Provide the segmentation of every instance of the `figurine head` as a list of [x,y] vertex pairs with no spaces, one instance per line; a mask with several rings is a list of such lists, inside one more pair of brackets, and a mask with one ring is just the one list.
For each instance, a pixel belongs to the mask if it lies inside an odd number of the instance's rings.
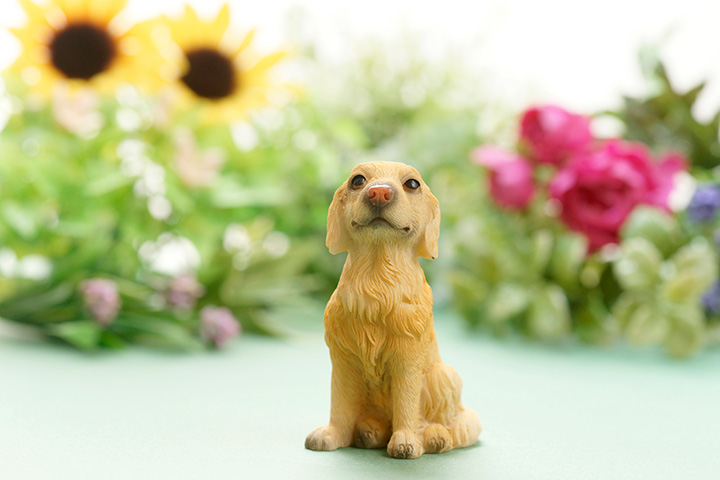
[[336,191],[329,209],[326,244],[333,255],[362,246],[371,247],[383,244],[390,244],[402,248],[412,249],[415,255],[430,259],[437,258],[440,217],[439,203],[423,180],[416,169],[403,163],[375,161],[357,165],[348,178]]

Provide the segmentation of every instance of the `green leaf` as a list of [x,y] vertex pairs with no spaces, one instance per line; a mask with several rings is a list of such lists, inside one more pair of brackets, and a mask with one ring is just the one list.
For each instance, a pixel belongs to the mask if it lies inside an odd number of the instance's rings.
[[665,338],[670,327],[669,319],[664,316],[650,303],[642,303],[637,306],[628,319],[624,330],[625,336],[629,342],[635,345],[650,345],[659,343]]
[[720,118],[715,116],[711,121],[699,122],[693,114],[694,103],[702,89],[701,85],[684,94],[680,93],[674,88],[656,51],[650,53],[646,52],[641,54],[641,61],[648,91],[638,99],[626,98],[624,108],[617,114],[626,124],[625,139],[643,142],[657,151],[678,151],[687,155],[693,165],[707,169],[717,166],[720,158],[717,153],[720,148],[718,133]]
[[115,190],[132,185],[135,180],[127,175],[120,173],[109,175],[105,175],[97,179],[90,182],[86,187],[87,194],[92,197],[99,197],[107,194]]
[[674,308],[671,313],[671,325],[664,342],[665,347],[670,355],[681,358],[690,356],[701,348],[705,341],[706,333],[705,316],[698,306],[693,306],[685,305]]
[[641,237],[635,237],[627,240],[622,243],[619,258],[613,263],[613,272],[620,285],[627,290],[645,290],[652,289],[659,281],[659,271],[662,260],[662,255],[651,242]]
[[476,326],[485,321],[485,314],[482,306],[489,294],[488,284],[483,281],[479,281],[478,278],[469,272],[461,270],[451,271],[448,277],[448,281],[453,288],[453,304],[457,307],[461,314],[470,325]]
[[570,328],[570,315],[568,301],[562,288],[556,285],[548,284],[540,287],[533,297],[528,314],[528,328],[531,335],[541,339],[553,339],[560,338],[569,332]]
[[578,286],[579,277],[581,268],[585,262],[587,251],[587,242],[586,237],[572,233],[565,233],[558,236],[554,246],[549,268],[551,276],[561,285],[567,289]]
[[699,298],[712,284],[716,279],[718,274],[717,263],[717,255],[706,239],[698,237],[689,244],[681,248],[671,259],[664,271],[665,282],[662,289],[664,297],[671,301],[681,303],[692,303],[697,302]]
[[213,193],[212,202],[214,207],[221,208],[235,208],[253,206],[269,206],[285,204],[292,200],[291,196],[287,190],[279,187],[268,186],[266,187],[249,187],[236,184],[231,184],[226,182],[216,189]]
[[639,305],[655,302],[655,298],[651,294],[635,292],[623,292],[612,305],[611,310],[612,315],[618,320],[622,329],[626,327]]
[[715,248],[703,237],[694,237],[691,242],[680,249],[677,252],[671,259],[678,271],[689,270],[699,270],[707,277],[717,277],[717,269],[714,265],[717,257]]
[[526,287],[512,283],[503,283],[493,290],[486,302],[486,320],[495,325],[500,325],[505,323],[509,320],[525,311],[529,303],[529,293]]
[[115,350],[120,350],[125,348],[128,346],[128,342],[120,336],[111,332],[107,331],[103,331],[100,338],[99,343],[104,347]]
[[701,276],[692,271],[685,271],[676,274],[665,282],[662,290],[664,297],[673,302],[680,303],[696,303],[698,299],[707,289],[709,285]]
[[337,119],[337,121],[331,122],[328,127],[330,135],[331,134],[340,142],[344,143],[353,148],[361,148],[369,143],[366,133],[357,122],[349,118],[346,117]]
[[642,238],[650,242],[661,252],[664,257],[672,253],[681,241],[681,234],[677,220],[672,216],[656,208],[647,206],[640,206],[635,208],[625,223],[621,231],[621,237],[625,240],[636,238]]
[[7,225],[21,237],[27,240],[34,238],[39,230],[39,225],[32,210],[14,201],[5,199],[3,202],[0,211]]
[[580,272],[579,277],[580,285],[586,289],[593,289],[600,285],[604,275],[606,275],[606,272],[610,263],[601,259],[596,255],[589,258],[584,264]]
[[601,295],[592,293],[588,296],[588,300],[576,309],[573,316],[576,326],[578,336],[583,342],[594,344],[607,344],[617,337],[620,332],[620,326],[618,320],[609,312],[607,307],[602,300]]
[[547,230],[539,230],[533,233],[532,240],[531,263],[530,265],[533,271],[542,274],[546,268],[550,259],[553,249],[553,236],[551,232]]
[[146,315],[123,312],[114,322],[111,326],[113,332],[136,343],[158,348],[177,350],[195,351],[205,349],[204,343],[192,333],[189,327],[177,323],[169,313],[165,314]]
[[81,321],[66,322],[50,326],[46,329],[46,333],[51,336],[59,338],[82,350],[91,350],[97,347],[101,334],[101,330],[98,324],[92,321],[86,320],[79,320]]
[[[43,283],[19,292],[0,303],[0,316],[13,320],[21,320],[25,317],[37,317],[39,312],[52,309],[67,303],[76,291],[75,286],[69,282],[64,282],[54,285]],[[52,318],[46,317],[45,322],[52,321]]]
[[694,105],[698,97],[702,92],[706,86],[706,82],[704,81],[699,84],[681,96],[684,101],[690,106]]

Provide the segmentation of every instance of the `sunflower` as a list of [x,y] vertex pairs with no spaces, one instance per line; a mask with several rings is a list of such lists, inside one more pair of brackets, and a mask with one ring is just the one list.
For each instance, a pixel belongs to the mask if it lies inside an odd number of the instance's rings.
[[54,0],[42,7],[29,0],[19,0],[27,18],[26,26],[10,30],[21,41],[23,52],[10,68],[35,90],[48,95],[57,82],[67,82],[74,86],[91,86],[103,91],[110,91],[120,83],[129,82],[137,85],[154,87],[159,84],[159,78],[154,81],[153,74],[156,69],[147,67],[159,64],[152,57],[153,48],[145,48],[149,43],[150,21],[138,25],[124,32],[119,32],[112,21],[124,8],[128,0]]
[[242,39],[234,44],[226,37],[230,18],[228,5],[225,4],[214,19],[202,21],[191,7],[186,5],[184,15],[176,19],[166,19],[171,41],[175,47],[174,57],[176,68],[172,81],[178,86],[185,104],[200,102],[203,108],[205,120],[216,121],[226,121],[239,118],[249,110],[268,102],[267,94],[271,86],[268,77],[268,70],[285,56],[284,51],[258,58],[251,55],[249,47],[252,42],[254,31],[250,31]]

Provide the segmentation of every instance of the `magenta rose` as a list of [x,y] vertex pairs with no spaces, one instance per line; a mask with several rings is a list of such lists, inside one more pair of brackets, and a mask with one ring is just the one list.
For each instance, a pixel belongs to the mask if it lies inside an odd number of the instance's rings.
[[571,113],[557,106],[548,105],[530,108],[524,112],[521,121],[520,140],[532,159],[540,163],[556,165],[562,165],[570,156],[586,152],[594,138],[590,131],[589,119],[583,116]]
[[492,146],[484,146],[474,150],[471,155],[472,160],[477,164],[487,167],[490,172],[489,182],[491,196],[498,205],[510,209],[525,209],[530,202],[534,194],[535,189],[531,164],[525,159],[516,153]]
[[677,155],[666,157],[660,162],[653,161],[647,148],[641,144],[613,140],[608,142],[598,150],[573,157],[564,168],[558,171],[550,184],[550,197],[559,201],[562,207],[561,218],[568,227],[587,236],[590,250],[594,251],[606,244],[618,242],[619,231],[626,219],[638,204],[652,205],[668,211],[668,197],[673,185],[673,177],[676,172],[685,168],[685,161]]

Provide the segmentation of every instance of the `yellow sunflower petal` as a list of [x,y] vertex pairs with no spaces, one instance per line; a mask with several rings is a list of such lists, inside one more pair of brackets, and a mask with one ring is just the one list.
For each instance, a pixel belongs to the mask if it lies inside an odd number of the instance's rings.
[[229,8],[228,4],[224,4],[216,16],[215,21],[210,24],[211,28],[215,31],[219,31],[224,33],[227,29],[229,25],[230,15]]
[[174,42],[184,50],[193,46],[194,46],[197,29],[198,20],[194,11],[190,6],[186,5],[185,8],[185,13],[183,17],[176,19],[165,17],[166,23],[170,29],[171,36]]
[[184,14],[186,19],[190,22],[197,24],[201,23],[199,18],[197,14],[193,8],[188,4],[186,4],[184,10]]
[[287,56],[287,52],[277,52],[277,53],[269,55],[260,59],[253,67],[244,72],[244,75],[249,76],[264,76],[266,72],[280,61]]
[[236,57],[242,52],[251,44],[253,39],[255,35],[256,29],[251,29],[245,36],[241,42],[239,46],[234,49],[234,53],[230,57]]
[[27,17],[28,24],[33,24],[46,23],[45,15],[43,9],[36,4],[30,0],[18,0]]
[[63,11],[68,22],[79,21],[88,21],[98,25],[105,26],[127,6],[127,0],[55,0],[56,5]]
[[8,30],[23,44],[23,48],[36,42],[36,32],[34,29],[22,28],[9,28]]
[[69,24],[73,21],[86,21],[88,17],[87,7],[89,2],[82,0],[55,0],[55,4],[61,9]]
[[167,19],[167,23],[171,30],[171,34],[173,39],[181,49],[186,50],[203,47],[217,48],[226,32],[229,21],[229,9],[225,7],[219,12],[218,17],[215,21],[204,21],[200,19],[194,9],[186,4],[184,16],[178,19]]
[[206,124],[229,123],[236,120],[247,118],[251,110],[261,105],[263,102],[255,101],[245,94],[244,96],[236,97],[229,101],[212,103],[207,105],[201,115],[201,120]]
[[116,16],[127,6],[127,0],[104,0],[102,1],[90,1],[87,7],[88,16],[96,21],[101,21],[105,24],[109,23]]
[[118,58],[117,68],[125,72],[125,80],[142,87],[147,91],[156,91],[168,82],[162,78],[162,73],[173,66],[162,54],[153,40],[154,32],[163,25],[161,19],[151,19],[135,25],[128,30],[118,41],[119,50],[123,55]]

